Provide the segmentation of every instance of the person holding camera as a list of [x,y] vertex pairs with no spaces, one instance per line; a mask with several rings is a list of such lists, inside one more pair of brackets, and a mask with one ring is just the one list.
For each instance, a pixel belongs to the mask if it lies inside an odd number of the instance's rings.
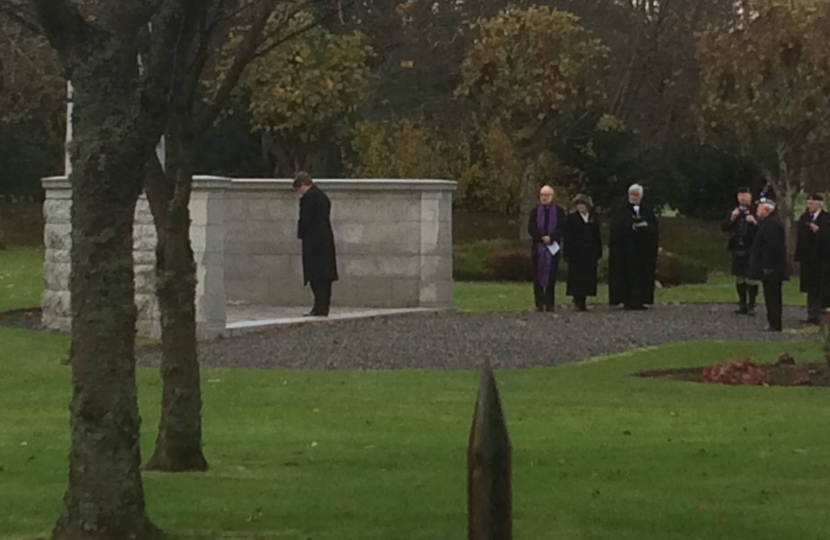
[[758,221],[756,215],[756,208],[752,203],[752,192],[747,186],[739,189],[736,196],[737,206],[732,209],[722,225],[723,231],[729,233],[728,250],[731,254],[731,273],[736,279],[736,288],[739,300],[739,307],[736,313],[741,314],[754,315],[758,291],[760,282],[750,278],[750,255],[758,227]]

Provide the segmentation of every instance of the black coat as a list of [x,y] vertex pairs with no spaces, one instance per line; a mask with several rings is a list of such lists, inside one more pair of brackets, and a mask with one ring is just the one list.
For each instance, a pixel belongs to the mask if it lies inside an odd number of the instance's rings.
[[602,257],[602,248],[599,219],[592,211],[586,224],[579,212],[574,212],[568,215],[565,228],[564,245],[563,254],[568,263],[567,295],[578,297],[597,296],[597,263]]
[[755,280],[787,281],[788,277],[786,242],[786,234],[784,225],[777,213],[774,212],[761,221],[752,248],[750,258],[750,277]]
[[[528,233],[532,239],[531,250],[531,255],[533,262],[533,268],[535,273],[537,266],[538,254],[538,250],[544,236],[538,229],[536,221],[537,210],[538,206],[530,213],[528,224]],[[560,206],[556,205],[557,223],[551,238],[553,242],[557,242],[562,246],[567,215]],[[561,254],[561,252],[554,257],[554,266],[558,266],[558,262]]]
[[749,274],[749,261],[751,248],[754,242],[758,227],[758,222],[752,223],[746,221],[746,216],[751,215],[756,216],[756,208],[750,205],[746,214],[732,220],[732,209],[722,224],[722,231],[729,233],[728,249],[731,253],[732,265],[731,269],[734,276],[747,277]]
[[652,208],[645,204],[640,204],[640,218],[635,217],[632,204],[626,203],[614,213],[611,225],[611,233],[609,247],[609,303],[613,306],[623,303],[632,305],[653,304],[656,260],[659,240],[658,223]]
[[795,254],[795,261],[800,263],[800,292],[821,295],[822,288],[828,280],[828,265],[830,265],[830,254],[828,250],[830,246],[828,239],[830,235],[830,215],[821,210],[814,223],[819,226],[819,230],[814,233],[810,227],[813,222],[810,214],[805,212],[798,221],[798,233]]
[[302,254],[304,283],[307,284],[312,281],[331,282],[338,280],[334,237],[330,219],[331,203],[327,195],[316,186],[312,186],[300,200],[300,213],[298,227],[298,237],[302,242]]

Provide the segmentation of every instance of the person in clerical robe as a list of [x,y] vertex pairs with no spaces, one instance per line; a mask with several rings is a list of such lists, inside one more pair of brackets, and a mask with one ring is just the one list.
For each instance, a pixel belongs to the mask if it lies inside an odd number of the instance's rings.
[[304,285],[310,285],[314,296],[314,305],[308,317],[328,317],[330,308],[333,282],[338,281],[338,274],[334,236],[330,218],[331,212],[331,203],[329,197],[315,185],[307,173],[299,172],[293,183],[294,189],[301,195],[298,228],[298,237],[302,242],[302,260]]
[[635,184],[628,189],[628,202],[615,212],[612,219],[609,249],[609,302],[611,306],[623,305],[626,310],[642,310],[647,305],[654,303],[655,271],[659,236],[656,216],[651,206],[643,202],[644,191],[642,186]]
[[574,306],[577,311],[587,311],[587,297],[594,297],[597,293],[597,270],[598,262],[602,257],[602,247],[599,218],[594,211],[593,202],[591,198],[580,193],[574,200],[576,210],[568,215],[565,228],[563,255],[568,264],[567,287],[567,295],[573,298]]
[[534,272],[534,295],[537,312],[554,311],[555,301],[555,290],[564,231],[566,215],[562,209],[554,201],[554,190],[549,186],[545,186],[540,189],[539,203],[530,214],[528,224],[528,232],[532,240],[531,255]]
[[760,222],[750,255],[750,275],[753,279],[762,281],[767,314],[768,331],[781,332],[782,328],[783,301],[782,292],[783,282],[789,280],[788,269],[785,227],[776,210],[776,203],[769,198],[760,202],[757,209],[757,216]]
[[830,241],[830,217],[822,208],[822,197],[818,195],[811,195],[806,202],[806,210],[797,223],[798,228],[795,261],[800,264],[800,291],[807,294],[807,318],[804,322],[811,324],[820,324],[824,309],[822,297],[827,295],[821,291],[830,284]]

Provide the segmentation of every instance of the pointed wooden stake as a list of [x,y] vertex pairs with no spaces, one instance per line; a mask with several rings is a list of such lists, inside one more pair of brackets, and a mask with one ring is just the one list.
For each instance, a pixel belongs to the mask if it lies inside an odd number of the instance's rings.
[[512,536],[511,450],[507,429],[495,379],[490,365],[486,364],[482,370],[479,390],[468,445],[468,540],[510,540]]

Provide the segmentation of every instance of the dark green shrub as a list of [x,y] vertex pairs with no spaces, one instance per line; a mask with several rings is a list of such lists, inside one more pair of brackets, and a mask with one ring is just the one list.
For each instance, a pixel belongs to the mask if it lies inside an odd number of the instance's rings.
[[534,278],[534,273],[531,256],[528,249],[514,248],[507,250],[499,251],[492,254],[487,258],[486,266],[492,271],[493,278],[497,281],[520,282],[531,282]]

